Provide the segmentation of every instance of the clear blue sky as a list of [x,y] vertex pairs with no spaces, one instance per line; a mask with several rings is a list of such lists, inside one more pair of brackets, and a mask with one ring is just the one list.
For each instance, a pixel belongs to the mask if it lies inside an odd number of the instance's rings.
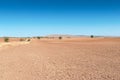
[[103,35],[120,36],[120,1],[118,0],[0,0],[0,36],[33,36],[53,34],[64,34],[83,35],[92,35],[90,34],[97,35]]

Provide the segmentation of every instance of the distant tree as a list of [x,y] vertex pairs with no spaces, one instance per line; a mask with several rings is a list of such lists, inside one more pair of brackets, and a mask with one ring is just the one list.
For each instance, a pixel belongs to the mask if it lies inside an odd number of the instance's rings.
[[89,37],[94,38],[94,36],[92,35]]
[[4,40],[5,42],[9,42],[9,38],[7,37],[5,37]]
[[59,39],[61,40],[62,38],[60,35]]
[[38,39],[42,38],[38,36],[37,39]]

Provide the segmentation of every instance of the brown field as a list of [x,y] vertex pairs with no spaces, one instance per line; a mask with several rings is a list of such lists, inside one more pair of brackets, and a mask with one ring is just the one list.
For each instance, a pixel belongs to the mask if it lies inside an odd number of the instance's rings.
[[48,39],[37,40],[34,39],[30,42],[14,42],[4,43],[0,38],[0,80],[120,80],[120,38],[73,38],[69,38],[71,39],[56,40],[58,39],[51,40],[53,39],[46,40]]

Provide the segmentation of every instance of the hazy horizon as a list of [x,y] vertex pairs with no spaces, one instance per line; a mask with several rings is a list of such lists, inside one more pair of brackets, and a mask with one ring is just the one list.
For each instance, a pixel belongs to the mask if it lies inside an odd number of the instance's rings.
[[120,4],[119,6],[120,1],[116,0],[71,0],[67,1],[69,0],[38,0],[13,0],[0,0],[0,37],[7,36],[17,37],[36,36],[43,36],[51,34],[61,34],[80,35],[88,35],[107,36],[120,36]]

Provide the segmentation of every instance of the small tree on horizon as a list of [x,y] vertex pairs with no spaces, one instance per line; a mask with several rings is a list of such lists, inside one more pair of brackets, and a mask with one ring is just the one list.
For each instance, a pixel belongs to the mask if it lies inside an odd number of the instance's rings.
[[60,35],[59,39],[61,40],[62,38]]
[[89,37],[94,38],[94,36],[92,35]]
[[42,38],[38,36],[37,39],[38,39]]

